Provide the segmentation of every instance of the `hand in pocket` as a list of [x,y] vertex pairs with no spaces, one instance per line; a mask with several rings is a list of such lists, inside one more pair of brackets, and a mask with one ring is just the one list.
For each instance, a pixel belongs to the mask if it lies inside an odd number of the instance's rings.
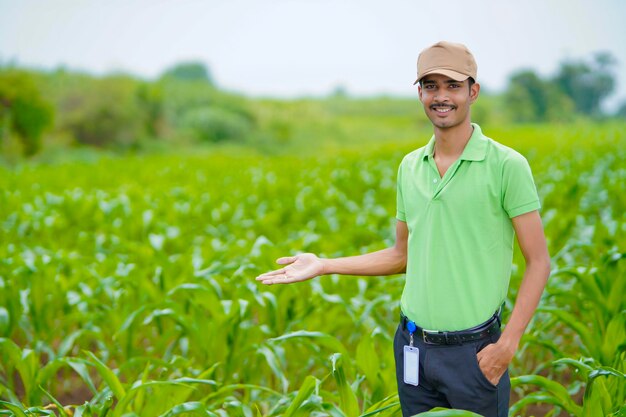
[[493,385],[497,385],[502,376],[506,371],[515,353],[498,342],[487,345],[487,346],[477,353],[477,358],[480,369],[488,381],[490,381]]

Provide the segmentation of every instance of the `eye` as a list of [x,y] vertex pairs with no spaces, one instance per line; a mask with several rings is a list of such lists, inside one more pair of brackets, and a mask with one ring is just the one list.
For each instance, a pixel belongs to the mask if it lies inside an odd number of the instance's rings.
[[451,86],[449,87],[454,88],[460,88],[460,84],[453,83],[449,85]]

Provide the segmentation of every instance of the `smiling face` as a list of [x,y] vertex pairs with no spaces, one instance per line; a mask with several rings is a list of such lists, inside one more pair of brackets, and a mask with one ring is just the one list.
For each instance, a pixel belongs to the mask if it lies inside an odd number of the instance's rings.
[[426,114],[436,128],[447,129],[455,127],[465,123],[470,123],[470,105],[474,103],[478,96],[480,87],[476,82],[470,86],[469,78],[463,81],[457,81],[440,74],[431,74],[422,78],[418,86],[418,92],[419,98],[423,105]]

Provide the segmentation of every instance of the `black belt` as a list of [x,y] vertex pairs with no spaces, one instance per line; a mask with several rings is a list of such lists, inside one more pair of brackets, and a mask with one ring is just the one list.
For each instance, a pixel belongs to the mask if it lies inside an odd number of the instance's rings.
[[413,323],[416,329],[413,334],[417,337],[423,340],[425,344],[444,345],[452,345],[479,340],[497,333],[501,326],[501,318],[500,320],[501,307],[489,320],[469,329],[458,331],[432,331],[423,329],[416,325],[401,312],[401,324],[403,329],[407,329],[409,322]]

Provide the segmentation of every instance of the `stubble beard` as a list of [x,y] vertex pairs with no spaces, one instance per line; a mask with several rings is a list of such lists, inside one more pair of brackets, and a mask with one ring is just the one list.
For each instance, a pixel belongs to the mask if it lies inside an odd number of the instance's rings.
[[[456,127],[464,123],[464,122],[469,116],[469,109],[462,118],[455,117],[451,117],[443,119],[438,118],[436,114],[434,109],[424,107],[425,112],[431,123],[435,128],[442,129],[448,129]],[[458,116],[459,107],[454,105],[451,111],[455,113],[449,116]]]

